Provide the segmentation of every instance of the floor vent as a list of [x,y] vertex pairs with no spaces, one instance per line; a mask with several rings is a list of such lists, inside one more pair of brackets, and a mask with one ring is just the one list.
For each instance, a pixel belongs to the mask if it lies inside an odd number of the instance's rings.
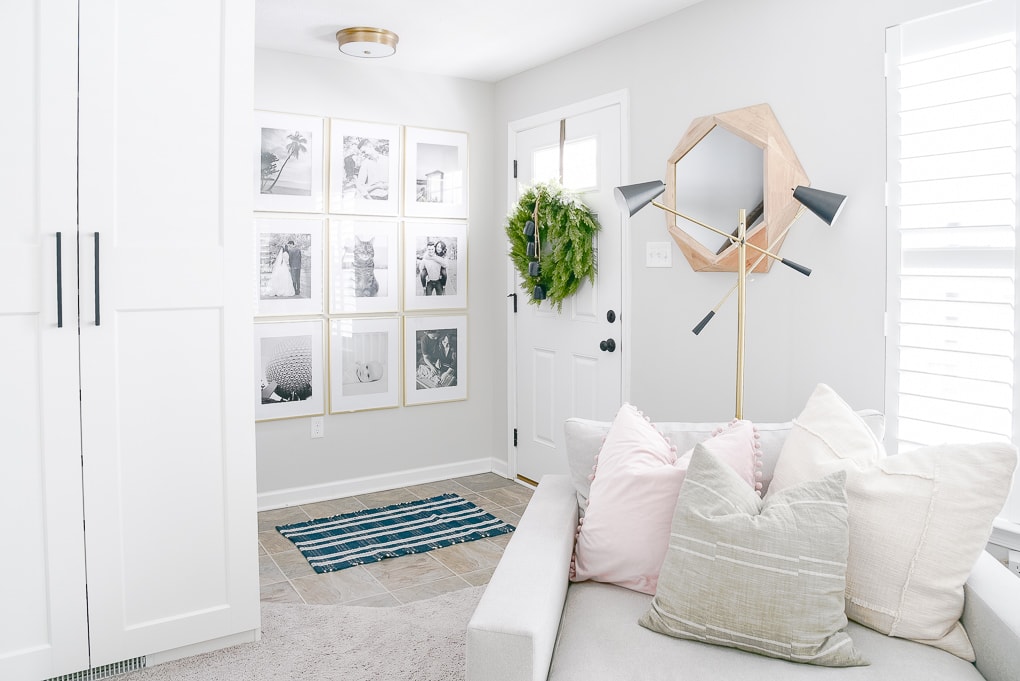
[[146,665],[146,658],[142,656],[80,671],[51,678],[45,681],[99,681],[137,670],[144,669]]

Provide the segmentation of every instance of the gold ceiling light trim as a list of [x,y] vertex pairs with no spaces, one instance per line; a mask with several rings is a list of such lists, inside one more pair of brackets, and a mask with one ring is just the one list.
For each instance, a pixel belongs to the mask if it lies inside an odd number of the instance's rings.
[[399,37],[391,31],[384,29],[369,27],[351,27],[337,31],[336,36],[340,52],[347,55],[362,58],[379,58],[391,56],[395,53]]

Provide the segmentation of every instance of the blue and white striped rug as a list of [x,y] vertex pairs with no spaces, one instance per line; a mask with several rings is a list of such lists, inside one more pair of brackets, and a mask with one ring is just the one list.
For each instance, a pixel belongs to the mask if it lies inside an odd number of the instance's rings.
[[515,528],[455,494],[450,493],[423,500],[403,503],[277,527],[279,532],[294,543],[318,574],[408,554],[425,552],[454,544],[512,532]]

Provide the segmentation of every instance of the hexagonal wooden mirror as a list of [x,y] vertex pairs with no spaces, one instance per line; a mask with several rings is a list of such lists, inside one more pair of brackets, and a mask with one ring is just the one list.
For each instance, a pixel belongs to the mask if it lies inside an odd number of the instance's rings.
[[[694,119],[667,161],[665,205],[724,232],[737,233],[738,209],[745,209],[748,243],[777,254],[789,228],[805,207],[793,197],[793,188],[810,184],[805,172],[769,105],[761,104]],[[695,223],[667,212],[667,226],[670,234],[695,271],[738,271],[738,251],[729,240]],[[767,272],[773,260],[749,249],[746,256],[748,272]]]

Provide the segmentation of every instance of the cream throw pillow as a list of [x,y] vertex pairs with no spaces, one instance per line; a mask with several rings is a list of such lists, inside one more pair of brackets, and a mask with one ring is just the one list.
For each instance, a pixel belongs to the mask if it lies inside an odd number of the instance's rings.
[[843,599],[848,540],[847,509],[844,491],[845,473],[839,472],[820,480],[796,486],[763,501],[737,474],[700,444],[696,445],[672,521],[670,542],[650,609],[638,620],[640,625],[660,633],[798,662],[840,667],[866,664],[843,629],[847,626]]
[[992,522],[1003,506],[1016,462],[1016,449],[1007,444],[946,445],[927,447],[890,457],[858,415],[829,387],[820,383],[796,420],[780,454],[768,497],[796,484],[842,470],[847,472],[846,490],[849,507],[850,544],[847,571],[846,612],[849,618],[888,635],[910,639],[940,648],[973,662],[974,650],[959,620],[964,606],[963,586],[990,535]]

